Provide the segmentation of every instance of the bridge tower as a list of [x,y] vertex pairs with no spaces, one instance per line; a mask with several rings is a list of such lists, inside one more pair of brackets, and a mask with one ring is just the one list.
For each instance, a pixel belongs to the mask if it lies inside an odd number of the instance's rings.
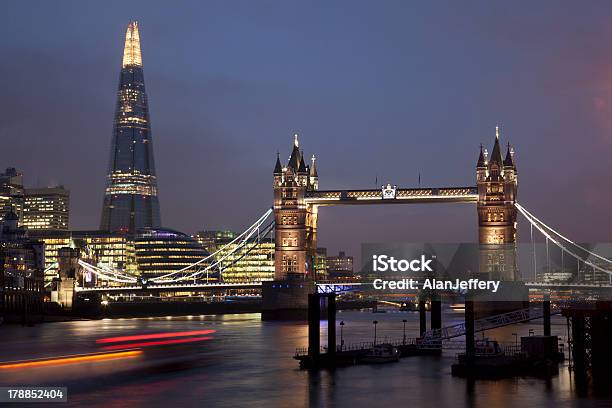
[[314,279],[314,258],[316,254],[316,232],[317,210],[316,206],[306,206],[304,199],[306,192],[318,189],[318,177],[314,155],[310,165],[306,165],[304,154],[299,148],[298,135],[295,135],[292,151],[287,166],[282,166],[278,153],[274,173],[274,205],[273,209],[275,218],[275,279],[280,280],[290,277],[310,277]]
[[516,224],[517,212],[515,205],[518,184],[517,179],[517,170],[514,157],[514,152],[508,143],[505,159],[502,158],[499,136],[499,129],[497,126],[493,149],[490,158],[481,145],[476,171],[478,194],[477,208],[479,225],[479,242],[481,250],[480,272],[488,274],[491,279],[498,279],[514,281],[516,276]]

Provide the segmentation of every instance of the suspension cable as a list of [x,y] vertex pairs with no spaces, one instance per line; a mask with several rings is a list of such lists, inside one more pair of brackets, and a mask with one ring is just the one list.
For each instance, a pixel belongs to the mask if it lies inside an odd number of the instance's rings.
[[248,233],[248,237],[252,236],[253,231],[257,229],[269,216],[273,212],[272,208],[270,208],[253,224],[249,227],[243,232],[231,241],[220,248],[213,253],[203,258],[192,264],[182,268],[176,271],[171,272],[167,274],[157,277],[151,279],[152,282],[158,282],[163,280],[167,280],[167,278],[188,270],[207,261],[208,260],[215,257],[218,253],[222,251],[227,247],[243,239]]
[[[524,210],[523,206],[516,204],[517,208],[528,220],[534,226],[547,238],[551,240],[554,244],[561,248],[562,248],[577,260],[579,265],[581,257],[564,246],[554,238],[546,231],[536,222],[534,221],[535,217],[532,218],[530,213]],[[604,269],[592,263],[585,259],[582,259],[583,263],[592,267],[602,272],[612,275],[612,271]],[[610,262],[610,260],[603,258],[598,255],[598,257]]]
[[572,241],[568,238],[564,236],[557,231],[547,225],[542,221],[536,217],[522,206],[518,203],[515,203],[516,208],[527,218],[532,218],[536,222],[540,224],[565,241],[571,244],[593,256],[601,260],[612,264],[612,260],[611,260],[591,251],[584,247]]
[[[173,279],[156,279],[151,281],[157,283],[169,283],[192,279],[207,272],[212,269],[222,264],[225,259],[237,252],[248,244],[248,239],[254,234],[255,230],[253,230],[240,244],[227,253],[223,255],[218,259],[214,262],[202,269],[185,276],[183,276]],[[265,236],[272,230],[274,226],[274,222],[273,221],[265,227],[266,233],[263,235]],[[241,257],[224,266],[223,265],[223,270],[230,266],[234,265],[236,261],[242,258]],[[219,250],[214,253],[216,254],[221,250],[227,248],[228,244]],[[219,268],[220,273],[222,268]],[[256,246],[257,244],[253,245]]]

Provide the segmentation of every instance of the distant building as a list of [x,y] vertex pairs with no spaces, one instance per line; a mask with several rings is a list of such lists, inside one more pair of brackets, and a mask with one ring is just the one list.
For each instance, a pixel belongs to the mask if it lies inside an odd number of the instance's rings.
[[327,279],[328,275],[327,256],[327,248],[317,248],[316,255],[315,264],[316,280],[322,280]]
[[345,252],[340,251],[338,256],[327,256],[327,267],[328,277],[332,279],[346,277],[353,277],[353,256],[346,256]]
[[23,214],[21,225],[31,230],[68,230],[69,222],[69,191],[62,186],[47,188],[25,189],[25,198]]
[[72,231],[30,230],[29,236],[44,242],[45,264],[45,284],[49,283],[58,275],[59,253],[62,248],[79,248],[83,254],[90,254],[91,261],[102,264],[116,270],[123,270],[133,274],[137,272],[134,249],[134,242],[123,234],[100,231]]
[[[134,240],[135,255],[138,271],[143,280],[161,276],[187,267],[206,257],[209,253],[197,241],[188,235],[174,230],[157,228],[155,229],[143,229],[138,231]],[[213,281],[218,281],[218,274],[212,271],[208,276],[208,280]],[[196,268],[191,271],[195,272]]]
[[7,168],[5,172],[0,174],[0,223],[4,218],[5,214],[12,211],[17,215],[19,220],[22,220],[24,203],[24,198],[23,177],[21,173],[17,172],[15,168]]
[[[268,280],[272,280],[274,276],[274,250],[275,246],[273,240],[267,239],[254,246],[239,250],[235,254],[225,257],[222,263],[228,265],[233,263],[233,265],[226,267],[221,273],[221,279],[225,282],[256,282]],[[231,244],[214,257],[217,261],[226,254],[236,248],[239,244]]]
[[41,314],[44,293],[43,272],[44,255],[42,242],[30,239],[27,235],[27,230],[18,226],[18,217],[15,212],[9,211],[5,215],[0,227],[0,311],[5,319],[17,316],[26,322],[29,314]]
[[225,267],[221,274],[221,280],[225,282],[256,282],[266,280],[272,280],[274,276],[274,250],[275,246],[272,239],[264,240],[255,246],[249,245],[248,248],[237,250],[238,243],[228,244],[240,234],[226,230],[211,230],[209,231],[201,231],[194,235],[194,238],[204,246],[210,254],[214,254],[218,249],[225,248],[216,254],[211,262],[220,261],[222,262],[220,266],[234,264],[230,266]]
[[196,233],[193,237],[195,239],[209,252],[214,252],[218,245],[228,243],[232,241],[238,234],[232,231],[226,230],[204,230]]

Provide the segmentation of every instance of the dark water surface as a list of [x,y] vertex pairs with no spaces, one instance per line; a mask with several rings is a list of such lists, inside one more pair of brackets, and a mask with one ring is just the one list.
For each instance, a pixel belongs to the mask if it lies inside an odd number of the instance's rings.
[[[2,362],[49,356],[58,356],[99,351],[96,339],[116,336],[211,329],[216,330],[211,340],[147,352],[134,358],[45,367],[16,368],[0,370],[1,386],[32,385],[67,386],[69,403],[55,406],[119,407],[303,407],[307,406],[336,407],[487,407],[574,407],[591,406],[612,407],[612,399],[577,389],[566,365],[561,366],[559,375],[548,380],[532,378],[469,381],[451,376],[450,367],[458,350],[447,350],[442,357],[411,357],[402,359],[399,363],[376,366],[356,366],[318,372],[301,371],[293,357],[296,348],[307,346],[307,325],[293,322],[261,322],[259,314],[228,315],[108,320],[49,323],[32,327],[0,326],[0,358]],[[344,338],[347,343],[373,340],[373,320],[378,320],[378,338],[401,339],[403,334],[402,318],[407,320],[407,337],[415,337],[418,330],[418,314],[410,312],[375,313],[353,311],[338,313],[338,321],[344,320]],[[505,342],[515,342],[515,336],[528,335],[530,329],[541,334],[541,321],[491,330],[486,336]],[[554,317],[552,331],[566,340],[565,319]],[[447,312],[443,317],[445,325],[463,320],[462,312]],[[322,324],[322,344],[326,343],[326,327]]]

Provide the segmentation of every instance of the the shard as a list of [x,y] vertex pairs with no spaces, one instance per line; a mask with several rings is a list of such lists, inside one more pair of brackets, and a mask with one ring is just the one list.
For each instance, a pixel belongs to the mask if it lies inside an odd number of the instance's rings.
[[138,22],[130,22],[127,29],[118,91],[110,157],[100,229],[107,231],[134,234],[139,228],[159,227],[161,223],[150,124],[147,99],[145,89]]

